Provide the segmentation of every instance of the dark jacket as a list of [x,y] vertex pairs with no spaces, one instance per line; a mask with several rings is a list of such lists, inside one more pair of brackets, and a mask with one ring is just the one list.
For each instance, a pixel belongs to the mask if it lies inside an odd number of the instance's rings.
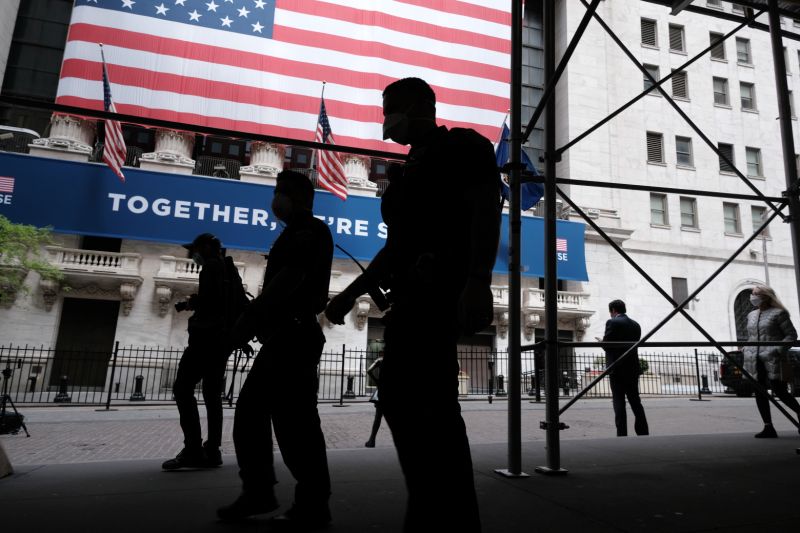
[[208,334],[212,335],[221,334],[225,327],[225,308],[226,304],[225,279],[225,268],[223,260],[215,257],[206,260],[200,271],[199,276],[198,292],[190,298],[191,307],[194,312],[188,322],[188,328],[189,334]]
[[[388,237],[384,249],[389,265],[388,279],[379,280],[385,286],[390,286],[397,301],[414,301],[434,288],[444,303],[456,301],[469,276],[479,274],[490,284],[491,269],[497,250],[500,227],[500,179],[491,142],[473,130],[440,126],[429,133],[425,143],[410,150],[408,160],[400,172],[391,172],[389,185],[382,197],[381,212],[388,229]],[[477,232],[485,233],[488,237],[478,236]],[[481,250],[472,250],[479,245]]]
[[[607,320],[603,341],[615,342],[630,341],[638,341],[641,337],[641,329],[638,323],[630,318],[625,314],[620,314],[615,317]],[[634,350],[634,354],[629,354],[619,365],[613,369],[611,374],[635,376],[641,374],[641,369],[638,357],[638,350]],[[606,364],[610,365],[626,352],[629,346],[621,345],[606,348]]]
[[270,251],[261,294],[252,301],[245,312],[249,333],[256,333],[260,338],[265,339],[280,331],[293,320],[316,323],[316,315],[322,312],[327,304],[333,252],[333,242],[330,230],[326,224],[308,213],[299,216],[287,225],[274,243]]

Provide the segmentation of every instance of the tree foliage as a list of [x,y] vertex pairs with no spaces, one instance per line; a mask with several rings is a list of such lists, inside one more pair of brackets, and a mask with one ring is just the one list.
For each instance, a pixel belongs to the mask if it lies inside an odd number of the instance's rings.
[[27,292],[28,288],[24,284],[25,277],[29,271],[37,272],[42,278],[60,281],[64,277],[60,270],[48,263],[46,259],[42,257],[40,251],[42,246],[52,243],[52,239],[50,229],[15,223],[0,215],[0,304],[7,304],[14,300],[16,293],[21,290]]

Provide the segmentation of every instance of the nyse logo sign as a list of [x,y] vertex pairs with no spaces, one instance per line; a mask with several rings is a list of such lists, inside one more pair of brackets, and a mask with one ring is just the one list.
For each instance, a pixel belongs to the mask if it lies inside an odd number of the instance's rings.
[[11,205],[14,190],[15,178],[6,176],[0,176],[0,204],[7,205]]
[[568,243],[567,239],[557,238],[556,243],[557,261],[568,261]]

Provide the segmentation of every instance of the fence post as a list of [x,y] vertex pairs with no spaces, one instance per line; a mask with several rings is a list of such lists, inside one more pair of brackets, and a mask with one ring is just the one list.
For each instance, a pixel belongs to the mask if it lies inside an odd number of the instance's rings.
[[71,397],[67,391],[68,379],[68,375],[62,375],[60,379],[59,391],[54,399],[54,403],[71,403]]
[[342,346],[342,363],[340,375],[340,400],[338,404],[334,404],[334,407],[344,407],[348,405],[343,403],[344,395],[344,380],[346,357],[346,346],[344,343]]
[[109,379],[108,388],[107,400],[106,401],[105,411],[110,411],[112,388],[114,381],[119,348],[119,341],[115,341],[115,347],[114,352],[112,358],[112,363],[111,374]]
[[698,398],[691,398],[690,401],[708,401],[702,397],[701,381],[699,367],[699,363],[698,352],[697,348],[694,349],[696,373],[697,388]]

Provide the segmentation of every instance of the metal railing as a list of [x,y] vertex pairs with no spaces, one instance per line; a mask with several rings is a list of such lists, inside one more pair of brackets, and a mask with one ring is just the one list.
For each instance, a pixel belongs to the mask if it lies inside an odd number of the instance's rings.
[[[158,347],[118,346],[111,351],[75,350],[10,345],[0,347],[0,368],[12,370],[2,385],[16,404],[20,404],[121,405],[139,402],[166,403],[173,401],[172,388],[183,349]],[[644,373],[640,378],[640,393],[646,396],[694,396],[700,393],[720,393],[726,390],[720,381],[721,356],[717,353],[640,353]],[[323,353],[318,368],[318,396],[320,401],[367,401],[376,385],[367,375],[366,370],[378,355],[375,351],[344,347]],[[458,350],[459,365],[458,390],[462,398],[504,397],[507,389],[508,355],[506,351],[476,348]],[[565,349],[560,358],[560,392],[562,396],[572,397],[606,368],[603,352],[574,354]],[[543,357],[525,351],[522,362],[521,390],[530,397],[541,398],[545,377]],[[224,378],[226,400],[233,405],[250,368],[249,360],[236,351],[229,359]],[[607,377],[586,394],[591,398],[607,398],[611,396]],[[446,385],[438,383],[411,384],[420,391]],[[424,381],[424,367],[419,370]],[[197,397],[202,399],[198,386]]]

